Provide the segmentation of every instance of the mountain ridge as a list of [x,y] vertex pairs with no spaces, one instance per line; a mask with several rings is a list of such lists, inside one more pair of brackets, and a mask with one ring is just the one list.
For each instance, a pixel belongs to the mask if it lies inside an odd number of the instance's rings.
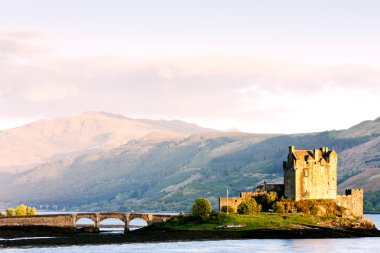
[[8,171],[15,167],[22,171],[51,158],[85,150],[106,149],[110,149],[126,143],[132,139],[139,139],[154,132],[163,135],[168,139],[170,135],[174,138],[186,136],[196,133],[211,131],[191,123],[176,121],[174,127],[170,121],[160,120],[158,121],[133,119],[120,115],[101,112],[86,112],[79,115],[58,118],[51,120],[40,120],[12,129],[4,130],[0,132],[0,158],[1,162],[0,171]]
[[[326,145],[339,153],[339,169],[340,189],[358,186],[373,190],[380,190],[380,185],[376,183],[376,168],[380,168],[380,137],[378,133],[380,123],[374,120],[360,123],[346,130],[336,130],[317,133],[284,135],[278,134],[258,134],[235,132],[210,131],[202,128],[198,132],[187,135],[175,135],[152,132],[141,138],[131,139],[127,142],[109,149],[94,149],[84,152],[75,152],[51,159],[27,171],[10,176],[0,184],[0,189],[3,194],[3,200],[33,204],[49,203],[57,205],[61,208],[91,211],[122,211],[130,209],[145,211],[186,211],[195,197],[203,196],[209,198],[216,207],[217,198],[225,193],[227,187],[232,195],[237,195],[242,191],[251,191],[260,182],[264,180],[278,182],[282,180],[282,162],[286,157],[288,145],[295,145],[297,149],[312,149]],[[365,172],[372,176],[367,181]],[[168,121],[163,125],[172,123]]]

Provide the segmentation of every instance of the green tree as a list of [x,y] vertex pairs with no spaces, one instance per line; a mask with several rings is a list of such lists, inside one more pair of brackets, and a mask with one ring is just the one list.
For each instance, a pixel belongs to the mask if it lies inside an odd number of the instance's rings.
[[211,208],[211,204],[209,200],[205,198],[199,198],[195,200],[195,202],[192,207],[192,215],[196,218],[201,220],[205,220],[209,217],[212,210]]
[[380,203],[376,205],[375,208],[376,211],[380,211]]
[[261,205],[257,204],[256,200],[252,198],[248,201],[243,202],[238,206],[237,210],[238,214],[242,214],[249,215],[256,214],[256,213],[261,211]]
[[372,202],[365,202],[364,206],[364,210],[369,212],[373,211],[373,206]]

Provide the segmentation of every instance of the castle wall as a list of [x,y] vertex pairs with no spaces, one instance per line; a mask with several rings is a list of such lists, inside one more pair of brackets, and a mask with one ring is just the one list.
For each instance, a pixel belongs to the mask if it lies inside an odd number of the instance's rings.
[[[245,201],[247,201],[254,197],[254,196],[258,194],[257,192],[241,192],[240,195],[240,197],[229,197],[228,200],[228,206],[232,207],[234,210],[234,212],[237,212],[237,209],[240,204]],[[219,198],[219,210],[220,212],[223,206],[227,206],[227,198]]]
[[296,167],[297,167],[295,172],[296,176],[296,200],[307,199],[335,199],[336,197],[337,188],[336,173],[337,175],[336,165],[331,165],[327,163],[323,164],[320,162],[314,162],[314,159],[309,161],[296,161]]
[[248,200],[255,196],[257,193],[253,192],[241,192],[240,194],[240,198],[242,198],[244,200]]
[[360,217],[364,216],[363,215],[363,189],[347,189],[345,193],[345,195],[337,195],[336,197],[336,201],[335,201],[337,205],[344,207],[350,211],[352,215]]
[[237,207],[243,202],[247,200],[240,197],[229,197],[228,200],[228,205],[227,202],[227,198],[219,198],[219,211],[221,211],[222,207],[227,205],[233,208],[235,213],[237,211]]

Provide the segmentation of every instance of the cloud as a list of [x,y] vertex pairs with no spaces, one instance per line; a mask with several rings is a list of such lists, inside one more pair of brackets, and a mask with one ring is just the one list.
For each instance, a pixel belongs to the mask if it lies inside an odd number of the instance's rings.
[[70,97],[77,96],[78,92],[77,88],[72,86],[59,85],[55,84],[47,84],[45,85],[41,85],[30,87],[29,88],[25,95],[25,99],[28,101],[37,103],[54,101],[67,99]]
[[9,118],[12,114],[21,118],[36,114],[51,117],[73,114],[91,110],[106,111],[123,114],[131,117],[191,119],[206,126],[225,129],[233,127],[252,132],[300,132],[325,130],[329,128],[345,128],[362,120],[378,117],[380,89],[380,69],[367,66],[344,65],[332,67],[322,67],[253,56],[227,56],[207,55],[198,57],[170,61],[132,62],[120,57],[64,58],[35,58],[27,65],[10,62],[0,62],[0,97],[0,116]]
[[46,33],[40,31],[30,30],[9,30],[7,31],[0,31],[0,57],[3,53],[3,55],[22,57],[27,57],[34,54],[44,54],[52,51],[52,49],[48,42],[50,36]]
[[50,33],[49,35],[48,33],[36,30],[0,30],[0,37],[12,39],[21,40],[41,39],[46,39],[50,37]]

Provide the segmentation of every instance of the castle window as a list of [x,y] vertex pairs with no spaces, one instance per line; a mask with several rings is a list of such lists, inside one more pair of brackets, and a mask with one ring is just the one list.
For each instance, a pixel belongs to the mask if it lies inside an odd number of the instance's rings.
[[309,175],[309,171],[306,167],[303,171],[304,175],[304,177],[308,177]]

